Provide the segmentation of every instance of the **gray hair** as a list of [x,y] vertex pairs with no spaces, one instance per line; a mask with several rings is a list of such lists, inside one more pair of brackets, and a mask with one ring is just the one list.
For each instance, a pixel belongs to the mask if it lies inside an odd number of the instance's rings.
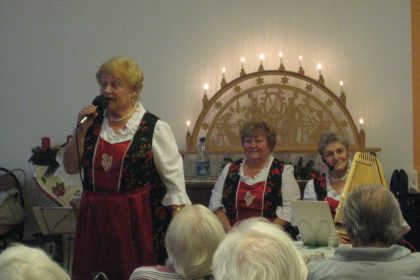
[[55,262],[40,248],[34,248],[21,244],[15,243],[0,254],[0,279],[9,279],[22,280],[26,279],[49,280],[70,280],[69,276],[62,267],[61,267]]
[[307,275],[307,269],[301,256],[290,237],[282,230],[280,226],[270,223],[267,219],[261,218],[250,218],[236,225],[226,236],[215,253],[213,259],[213,275],[216,280],[252,280],[256,279],[275,280],[279,279],[302,280],[306,279]]
[[321,156],[321,158],[324,158],[324,150],[326,146],[332,143],[337,142],[338,142],[345,146],[348,152],[349,150],[349,141],[343,136],[334,132],[326,132],[328,133],[323,133],[320,138],[318,146],[318,152]]
[[402,214],[398,202],[392,193],[386,187],[379,185],[361,185],[351,192],[345,203],[343,221],[343,226],[351,239],[365,245],[380,243],[387,245],[391,245],[400,239],[403,220]]
[[177,274],[189,279],[202,278],[207,275],[211,274],[211,267],[213,254],[225,235],[225,232],[221,223],[217,216],[204,206],[199,204],[186,206],[172,219],[165,237],[165,243],[168,255],[168,263],[173,265]]

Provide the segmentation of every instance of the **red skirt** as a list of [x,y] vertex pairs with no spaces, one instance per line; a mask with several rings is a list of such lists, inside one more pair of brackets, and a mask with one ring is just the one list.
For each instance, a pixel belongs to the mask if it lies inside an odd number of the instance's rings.
[[93,275],[99,272],[105,273],[110,280],[128,279],[135,268],[144,265],[156,265],[154,254],[151,209],[149,199],[150,185],[137,190],[125,193],[98,193],[86,190],[82,194],[75,239],[72,272],[74,280],[91,280]]

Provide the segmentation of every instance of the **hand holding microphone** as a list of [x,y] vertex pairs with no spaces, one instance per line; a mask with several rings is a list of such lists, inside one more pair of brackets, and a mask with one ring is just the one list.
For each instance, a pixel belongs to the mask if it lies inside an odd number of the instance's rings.
[[108,98],[103,95],[98,95],[100,96],[95,97],[93,101],[92,100],[92,105],[89,105],[82,109],[82,110],[79,115],[78,127],[82,125],[87,121],[89,120],[89,119],[93,121],[97,116],[103,114],[104,110],[108,107]]

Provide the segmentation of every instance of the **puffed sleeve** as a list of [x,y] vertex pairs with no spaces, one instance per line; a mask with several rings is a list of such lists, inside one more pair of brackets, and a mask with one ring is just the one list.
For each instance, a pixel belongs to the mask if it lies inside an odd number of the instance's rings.
[[301,196],[299,186],[295,179],[294,174],[294,170],[293,166],[289,165],[285,165],[283,170],[282,177],[282,199],[283,205],[278,207],[276,211],[277,216],[281,219],[290,222],[292,217],[291,201],[296,200],[300,200]]
[[191,204],[186,192],[183,164],[183,160],[180,154],[172,131],[168,124],[159,120],[156,124],[154,131],[152,145],[152,150],[156,167],[159,174],[163,182],[167,188],[167,192],[162,201],[162,204],[166,206],[172,205]]
[[304,200],[317,200],[317,196],[315,190],[314,183],[314,179],[312,179],[308,181],[305,187],[305,189],[303,197]]
[[229,162],[224,168],[216,181],[213,189],[212,192],[209,204],[209,209],[214,212],[215,211],[222,207],[223,209],[224,207],[222,203],[223,189],[225,181],[229,168],[231,164]]

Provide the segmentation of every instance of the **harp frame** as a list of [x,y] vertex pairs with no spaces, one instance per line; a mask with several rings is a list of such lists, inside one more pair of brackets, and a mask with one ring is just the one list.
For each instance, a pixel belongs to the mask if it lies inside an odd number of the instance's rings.
[[345,202],[352,191],[362,185],[371,184],[378,184],[387,187],[387,184],[384,175],[382,167],[378,158],[374,154],[363,152],[356,152],[353,159],[348,177],[347,178],[343,191],[342,197],[336,211],[336,214],[334,218],[334,223],[342,224],[343,218],[343,209]]

